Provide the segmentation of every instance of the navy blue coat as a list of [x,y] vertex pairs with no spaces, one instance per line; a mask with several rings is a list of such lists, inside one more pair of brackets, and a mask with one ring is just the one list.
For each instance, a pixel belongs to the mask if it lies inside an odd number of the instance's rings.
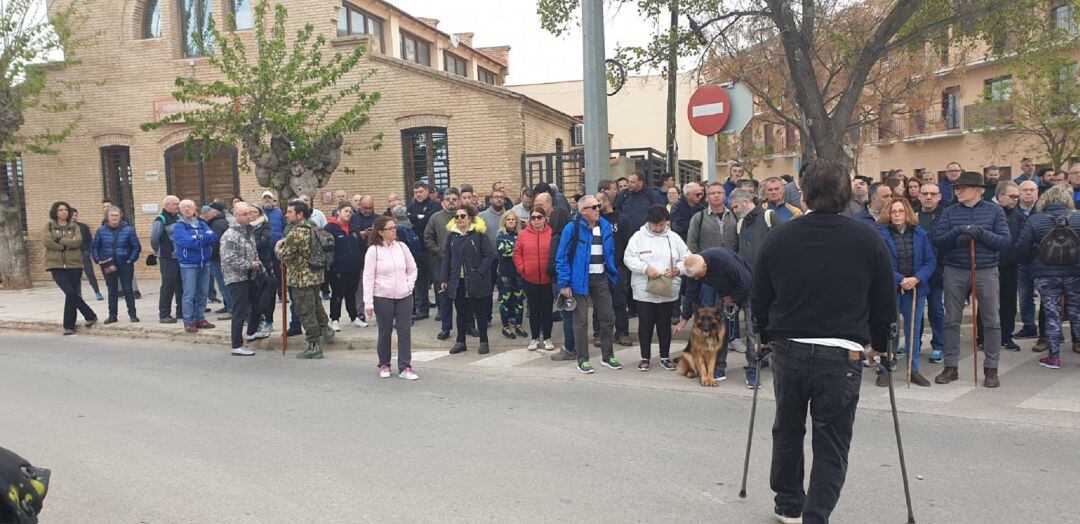
[[439,202],[430,197],[422,202],[418,202],[414,199],[410,201],[407,207],[407,214],[413,227],[414,231],[419,238],[423,238],[423,234],[430,217],[443,209]]
[[132,227],[125,222],[115,229],[105,225],[100,227],[94,236],[91,251],[93,261],[98,262],[111,258],[117,266],[136,262],[139,258],[141,251],[141,244]]
[[975,269],[981,269],[997,267],[1000,261],[1000,254],[1011,247],[1012,239],[1004,212],[1000,206],[980,199],[974,206],[969,207],[959,203],[948,207],[935,222],[932,238],[942,256],[938,262],[950,267],[969,269],[971,262],[968,242],[957,246],[957,241],[963,233],[962,226],[977,225],[982,229],[982,234],[975,242]]
[[620,210],[622,216],[627,217],[634,232],[647,222],[647,210],[654,205],[666,205],[666,199],[662,198],[655,190],[646,187],[639,191],[635,192],[620,192],[616,199],[615,207]]
[[1042,212],[1031,215],[1021,229],[1019,237],[1013,245],[1023,260],[1031,260],[1031,270],[1033,278],[1048,277],[1080,277],[1080,265],[1072,266],[1049,266],[1042,263],[1038,256],[1038,244],[1053,227],[1055,218],[1069,214],[1068,225],[1080,235],[1080,216],[1063,204],[1048,204]]
[[337,218],[332,218],[323,229],[329,233],[335,238],[335,245],[334,262],[332,268],[335,273],[343,274],[358,273],[363,270],[363,262],[366,251],[366,240],[361,238],[358,230],[350,228],[349,233],[343,230]]
[[[928,296],[930,289],[929,281],[934,274],[937,264],[933,249],[927,232],[919,225],[912,228],[914,251],[914,257],[913,266],[915,270],[914,276],[920,280],[917,288],[918,292],[924,296]],[[884,225],[878,224],[877,229],[879,233],[884,239],[889,249],[893,265],[894,282],[899,294],[899,286],[905,276],[898,272],[898,254],[890,229]]]
[[706,207],[700,202],[695,206],[691,206],[684,195],[673,207],[670,212],[670,224],[671,230],[686,240],[689,227],[692,216]]

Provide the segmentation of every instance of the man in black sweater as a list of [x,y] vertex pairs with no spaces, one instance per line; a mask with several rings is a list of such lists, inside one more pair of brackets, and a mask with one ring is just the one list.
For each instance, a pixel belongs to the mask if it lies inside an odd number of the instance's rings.
[[[761,341],[761,354],[772,350],[776,404],[770,484],[775,494],[775,517],[784,522],[827,523],[843,487],[863,368],[860,358],[866,344],[873,346],[866,354],[869,360],[885,352],[897,315],[891,256],[881,236],[864,224],[840,215],[850,199],[851,189],[846,169],[834,161],[816,160],[809,163],[800,181],[809,213],[802,218],[776,226],[766,238],[755,264],[751,303],[753,323]],[[812,422],[814,458],[807,492],[803,488],[805,417],[809,403]]]

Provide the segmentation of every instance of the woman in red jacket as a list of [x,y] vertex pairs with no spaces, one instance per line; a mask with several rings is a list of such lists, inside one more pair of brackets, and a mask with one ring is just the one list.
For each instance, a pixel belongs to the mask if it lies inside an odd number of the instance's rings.
[[531,352],[538,349],[542,341],[545,350],[556,349],[551,341],[553,292],[547,269],[550,249],[558,244],[552,243],[552,230],[547,221],[546,211],[534,206],[530,213],[528,225],[519,234],[513,253],[513,261],[518,273],[524,282],[524,289],[527,298],[532,339],[528,347]]

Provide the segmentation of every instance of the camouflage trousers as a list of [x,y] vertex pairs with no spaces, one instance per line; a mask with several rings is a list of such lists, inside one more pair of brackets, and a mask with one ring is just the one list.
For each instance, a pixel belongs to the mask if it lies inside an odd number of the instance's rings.
[[291,287],[291,296],[304,331],[306,340],[310,343],[320,341],[324,328],[328,327],[328,316],[322,304],[320,285],[305,287]]

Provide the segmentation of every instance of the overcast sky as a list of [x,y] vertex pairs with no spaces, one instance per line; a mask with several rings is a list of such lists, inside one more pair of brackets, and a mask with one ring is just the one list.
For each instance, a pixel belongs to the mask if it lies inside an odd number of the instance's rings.
[[[561,37],[556,37],[541,28],[535,0],[390,0],[392,4],[413,15],[440,20],[439,29],[448,33],[475,32],[474,47],[511,45],[509,85],[582,79],[582,34],[576,23],[571,31]],[[646,42],[656,20],[640,20],[634,6],[626,6],[620,13],[610,8],[606,14],[605,38],[608,58],[612,56],[617,45],[642,44]]]

